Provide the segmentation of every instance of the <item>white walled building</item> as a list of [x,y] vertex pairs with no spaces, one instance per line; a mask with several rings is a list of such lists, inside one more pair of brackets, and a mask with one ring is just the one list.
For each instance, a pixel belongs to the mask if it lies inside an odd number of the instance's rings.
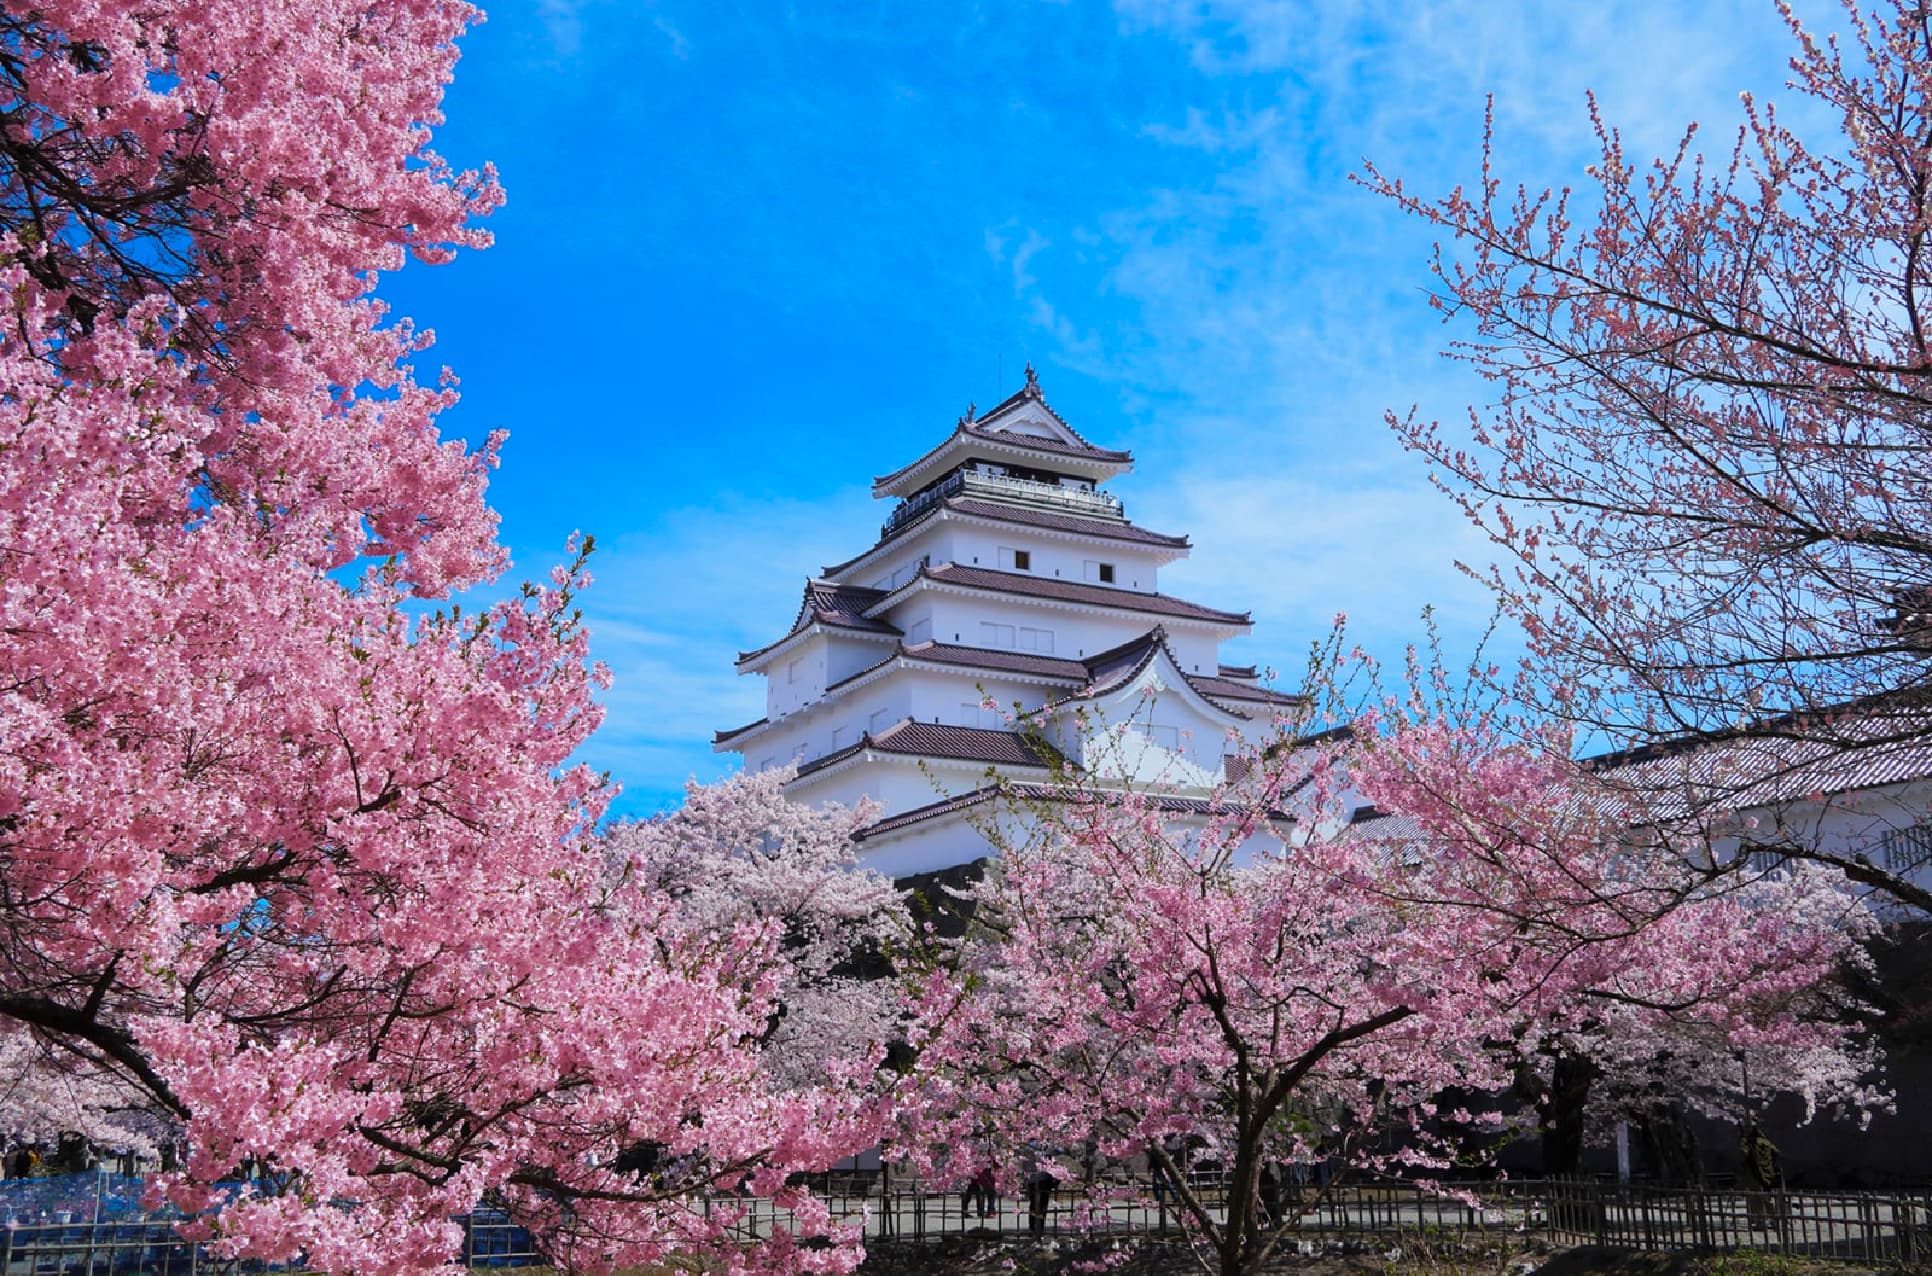
[[1188,540],[1136,527],[1104,483],[1131,469],[1130,454],[1093,446],[1047,405],[1030,366],[1024,388],[978,419],[970,411],[938,446],[873,485],[874,496],[897,501],[873,547],[807,581],[799,611],[783,638],[739,657],[738,670],[767,679],[767,712],[759,721],[717,734],[714,748],[743,754],[747,771],[796,764],[790,795],[806,803],[878,801],[882,816],[861,834],[869,863],[895,877],[947,867],[984,856],[993,774],[1042,797],[1054,766],[1074,767],[1102,786],[1152,790],[1176,810],[1202,809],[1228,777],[1229,761],[1275,738],[1277,717],[1296,700],[1260,685],[1255,669],[1220,664],[1220,644],[1252,630],[1250,616],[1174,598],[1159,591],[1159,569],[1189,553]]

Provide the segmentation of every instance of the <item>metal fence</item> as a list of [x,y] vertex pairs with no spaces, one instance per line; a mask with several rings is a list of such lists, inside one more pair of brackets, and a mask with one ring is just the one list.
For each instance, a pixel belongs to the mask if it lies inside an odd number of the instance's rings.
[[[1264,1196],[1265,1207],[1309,1241],[1476,1235],[1652,1251],[1755,1251],[1876,1265],[1932,1265],[1932,1192],[1749,1192],[1720,1188],[1667,1188],[1588,1181],[1511,1181],[1462,1185],[1451,1195],[1406,1184],[1344,1187],[1281,1183]],[[891,1176],[841,1176],[815,1184],[836,1218],[860,1224],[868,1240],[925,1241],[967,1235],[1018,1237],[1067,1233],[1156,1234],[1177,1231],[1183,1223],[1174,1195],[1124,1181],[1065,1186],[1036,1200],[936,1191],[917,1181]],[[104,1189],[89,1199],[77,1183],[43,1185],[34,1193],[7,1190],[20,1181],[1,1182],[0,1251],[0,1276],[203,1276],[268,1271],[263,1265],[226,1263],[176,1236],[176,1219],[138,1213],[138,1194]],[[528,1234],[502,1214],[481,1209],[464,1218],[463,1261],[470,1267],[524,1267],[544,1262]],[[721,1199],[713,1204],[740,1216],[734,1232],[748,1240],[790,1228],[792,1219],[765,1199]],[[1191,1184],[1218,1219],[1225,1216],[1224,1190],[1207,1178]],[[25,1218],[13,1207],[24,1201],[64,1218]]]
[[[1747,1250],[1878,1265],[1932,1265],[1932,1192],[1752,1192],[1723,1188],[1667,1188],[1593,1181],[1492,1181],[1458,1185],[1452,1193],[1411,1184],[1330,1187],[1285,1183],[1263,1193],[1263,1210],[1313,1241],[1413,1236],[1485,1235],[1566,1245],[1590,1244],[1645,1251],[1721,1252]],[[1185,1225],[1175,1197],[1144,1184],[1100,1183],[1054,1191],[1040,1214],[1026,1197],[984,1200],[973,1194],[933,1191],[914,1181],[882,1180],[873,1184],[831,1181],[820,1188],[835,1217],[863,1222],[867,1238],[918,1241],[973,1234],[1164,1233]],[[789,1225],[789,1218],[766,1202],[750,1202],[739,1233],[756,1237]],[[1225,1190],[1212,1179],[1192,1184],[1216,1221],[1225,1221]]]
[[1651,1251],[1753,1251],[1875,1264],[1932,1265],[1932,1192],[1884,1193],[1767,1192],[1586,1183],[1542,1184],[1545,1231],[1560,1241]]
[[[301,1268],[301,1263],[268,1264],[220,1259],[201,1246],[181,1239],[176,1230],[181,1216],[169,1210],[150,1211],[142,1209],[143,1180],[104,1174],[77,1174],[34,1179],[0,1180],[0,1276],[235,1276]],[[479,1268],[536,1266],[545,1263],[529,1234],[500,1213],[481,1208],[456,1220],[463,1228],[462,1258],[467,1266]]]

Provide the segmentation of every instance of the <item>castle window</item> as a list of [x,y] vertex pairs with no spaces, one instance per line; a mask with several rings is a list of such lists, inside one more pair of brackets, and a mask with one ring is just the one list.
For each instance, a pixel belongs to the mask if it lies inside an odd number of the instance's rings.
[[1116,580],[1115,565],[1111,563],[1088,560],[1084,564],[1086,580],[1095,581],[1100,583],[1113,584]]
[[999,547],[1000,564],[1002,568],[1018,571],[1031,571],[1031,555],[1029,550],[1006,547]]
[[1017,634],[1019,650],[1049,654],[1053,652],[1053,632],[1050,630],[1021,627]]
[[1017,644],[1015,626],[990,622],[981,622],[982,642],[983,647],[1005,650],[1013,650]]
[[1885,833],[1880,842],[1880,856],[1882,867],[1888,871],[1899,874],[1911,874],[1932,864],[1932,824],[1920,824],[1908,828],[1892,830]]
[[1007,725],[1000,710],[996,708],[988,708],[981,702],[967,702],[960,705],[960,725],[990,729],[1006,729]]
[[1746,842],[1739,849],[1739,858],[1744,860],[1749,871],[1756,873],[1766,873],[1783,867],[1789,857],[1786,849],[1758,843]]

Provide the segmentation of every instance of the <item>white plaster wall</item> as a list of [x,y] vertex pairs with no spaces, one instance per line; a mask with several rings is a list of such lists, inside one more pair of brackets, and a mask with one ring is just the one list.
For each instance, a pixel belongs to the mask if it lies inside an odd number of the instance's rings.
[[[953,867],[997,853],[995,846],[1023,845],[1041,835],[1038,817],[1025,807],[1001,807],[989,803],[915,825],[901,832],[862,845],[860,863],[895,878]],[[1238,867],[1250,864],[1258,857],[1281,854],[1283,843],[1279,832],[1264,824],[1234,849],[1233,858]],[[1171,815],[1165,821],[1171,837],[1184,842],[1195,838],[1207,821],[1197,817]]]
[[[1710,848],[1717,862],[1728,862],[1738,854],[1741,843],[1799,844],[1842,855],[1864,854],[1878,867],[1897,871],[1885,848],[1886,835],[1932,822],[1932,781],[1922,780],[1826,797],[1823,801],[1807,801],[1747,811],[1729,827],[1715,831]],[[1932,886],[1932,865],[1922,865],[1904,875],[1920,886]]]
[[910,689],[903,680],[887,676],[854,692],[840,694],[778,720],[741,746],[748,770],[761,770],[790,761],[805,763],[857,742],[865,731],[877,732],[911,715]]
[[[899,676],[906,679],[911,699],[911,714],[917,721],[1006,730],[1013,729],[1008,719],[1015,700],[1030,710],[1045,702],[1045,689],[1013,681],[978,677],[970,673],[950,674],[932,670],[907,670]],[[999,707],[997,712],[983,711],[980,706],[983,695],[991,697]]]
[[961,526],[950,538],[948,559],[934,551],[932,561],[936,564],[946,561],[998,570],[1011,570],[999,552],[1002,548],[1025,550],[1031,554],[1030,574],[1045,579],[1058,579],[1102,585],[1098,580],[1087,580],[1085,562],[1110,562],[1116,566],[1114,588],[1135,592],[1158,593],[1158,558],[1147,551],[1122,543],[1099,540],[1075,541],[1045,536],[1020,527],[997,529]]
[[[1017,630],[1024,626],[1052,632],[1052,652],[1043,654],[1074,659],[1097,655],[1141,636],[1158,623],[1160,618],[1141,615],[1097,613],[1056,606],[1043,601],[1005,598],[991,594],[920,593],[919,598],[930,610],[921,614],[911,602],[892,612],[892,623],[903,628],[901,614],[929,619],[934,641],[978,647],[990,645],[982,626],[987,623],[1011,625]],[[1211,633],[1177,638],[1180,631],[1169,625],[1170,647],[1178,644],[1209,673],[1219,644]]]
[[[1160,787],[1193,791],[1213,788],[1224,780],[1223,758],[1229,750],[1225,724],[1198,711],[1190,698],[1158,689],[1150,670],[1133,688],[1086,707],[1083,739],[1078,743],[1080,764],[1106,782],[1117,782],[1139,788]],[[1061,738],[1071,737],[1073,727],[1067,727]],[[1075,719],[1071,712],[1060,717]]]
[[817,806],[835,803],[847,807],[855,807],[863,800],[881,801],[881,787],[886,773],[880,765],[848,767],[822,779],[810,776],[804,777],[788,791],[792,799]]
[[779,653],[763,671],[767,681],[767,718],[776,719],[791,713],[822,695],[827,683],[827,643],[823,636],[814,635],[789,651]]
[[827,687],[878,663],[894,650],[891,642],[839,637],[820,633],[809,638],[791,651],[782,653],[761,671],[767,682],[767,717],[775,720],[804,710],[824,697]]
[[[877,753],[870,762],[838,768],[823,777],[805,775],[788,791],[793,800],[819,805],[830,801],[852,806],[863,796],[881,804],[881,817],[897,814],[978,789],[990,782],[985,765],[930,759],[922,766],[918,759],[902,755]],[[1040,780],[1043,773],[1032,769],[1014,778]]]
[[828,635],[826,641],[826,654],[827,688],[879,663],[895,650],[896,641],[886,641],[850,638]]
[[923,559],[936,564],[951,560],[953,524],[930,521],[896,542],[889,550],[861,569],[847,574],[848,583],[869,588],[896,588],[916,575]]
[[972,862],[991,854],[991,848],[984,833],[957,817],[918,825],[897,836],[863,844],[858,857],[861,866],[873,869],[895,879]]
[[1167,629],[1169,645],[1178,664],[1186,672],[1213,676],[1217,671],[1221,641],[1209,632],[1169,625]]
[[1224,750],[1229,753],[1254,753],[1276,741],[1283,729],[1274,721],[1276,713],[1284,711],[1286,707],[1244,703],[1236,705],[1238,711],[1249,715],[1248,719],[1240,723],[1236,728],[1240,741],[1239,746],[1231,744]]

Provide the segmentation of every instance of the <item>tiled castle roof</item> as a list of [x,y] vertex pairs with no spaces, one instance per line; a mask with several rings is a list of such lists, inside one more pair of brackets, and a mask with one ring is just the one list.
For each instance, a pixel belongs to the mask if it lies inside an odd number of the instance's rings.
[[[826,687],[828,694],[867,677],[900,660],[1013,675],[1023,680],[1035,679],[1062,683],[1071,689],[1062,699],[1084,699],[1101,695],[1136,676],[1165,641],[1165,631],[1158,626],[1137,638],[1091,657],[1073,658],[1010,650],[974,647],[930,641],[909,645],[902,642],[880,660]],[[1222,677],[1191,674],[1182,669],[1181,676],[1197,693],[1211,700],[1289,706],[1301,704],[1301,697]],[[715,733],[713,744],[720,745],[767,724],[765,717],[744,726]]]
[[800,608],[791,627],[783,637],[756,650],[739,654],[738,663],[742,664],[765,654],[814,623],[828,626],[884,635],[896,635],[899,631],[885,622],[867,617],[864,613],[886,596],[886,592],[815,579],[807,582]]
[[822,576],[832,577],[928,523],[944,511],[1014,525],[1153,547],[1185,550],[1192,546],[1188,538],[1160,533],[1119,520],[1083,517],[959,495],[937,502],[918,515],[890,528],[874,545],[844,562],[823,568]]
[[[1218,624],[1245,627],[1252,625],[1251,614],[1222,611],[1168,596],[1015,572],[952,564],[923,568],[913,583],[925,579],[937,584],[1172,617]],[[882,602],[913,586],[912,582],[881,598]]]
[[928,723],[905,719],[875,735],[867,733],[857,742],[800,766],[798,774],[801,778],[827,768],[866,750],[1006,766],[1051,767],[1065,764],[1065,759],[1048,743],[1026,733]]
[[[1069,456],[1121,465],[1132,464],[1130,452],[1097,447],[1086,440],[1046,402],[1033,369],[1028,365],[1024,386],[975,421],[970,415],[960,421],[951,435],[910,463],[889,474],[874,479],[874,487],[883,487],[916,470],[957,439],[970,438],[994,444],[1018,447],[1050,455]],[[990,428],[996,422],[1028,403],[1036,403],[1069,436],[1071,441]]]
[[1282,705],[1295,705],[1303,702],[1303,696],[1280,692],[1249,681],[1220,676],[1189,675],[1189,681],[1203,694],[1212,698]]
[[[914,825],[987,803],[1003,796],[1012,800],[1035,803],[1078,804],[1125,799],[1125,795],[1117,795],[1038,784],[1017,783],[1003,786],[989,785],[884,818],[854,833],[853,840],[862,842]],[[1136,796],[1150,807],[1166,813],[1214,816],[1239,811],[1243,808],[1212,800],[1143,793]],[[1286,811],[1274,810],[1267,813],[1271,820],[1293,819]]]

